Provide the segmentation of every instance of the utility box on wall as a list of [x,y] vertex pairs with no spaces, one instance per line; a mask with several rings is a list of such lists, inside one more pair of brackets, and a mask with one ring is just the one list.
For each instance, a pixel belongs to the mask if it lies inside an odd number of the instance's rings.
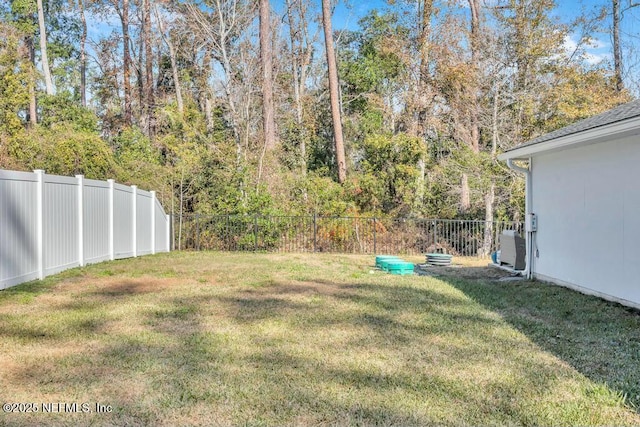
[[525,224],[525,230],[528,232],[536,232],[538,227],[537,214],[534,213],[530,213],[526,215]]
[[514,230],[504,230],[500,237],[500,264],[506,264],[512,267],[516,270],[524,270],[526,265],[525,261],[526,249],[525,239],[524,239]]

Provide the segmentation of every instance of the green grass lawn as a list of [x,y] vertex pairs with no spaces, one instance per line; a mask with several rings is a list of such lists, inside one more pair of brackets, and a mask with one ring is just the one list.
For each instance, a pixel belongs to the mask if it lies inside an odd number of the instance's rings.
[[[504,283],[476,277],[473,265],[462,269],[459,277],[392,276],[373,270],[373,256],[198,253],[173,253],[99,264],[0,292],[0,402],[34,403],[39,413],[0,413],[0,425],[426,425],[640,425],[640,316],[631,310],[557,287],[529,282]],[[43,413],[41,403],[89,403],[91,413]],[[112,412],[95,413],[95,403],[111,406]]]

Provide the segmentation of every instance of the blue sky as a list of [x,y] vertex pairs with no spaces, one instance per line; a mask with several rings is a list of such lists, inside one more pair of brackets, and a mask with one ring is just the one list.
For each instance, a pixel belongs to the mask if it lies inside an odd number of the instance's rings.
[[[349,0],[342,0],[336,8],[333,20],[334,29],[356,29],[358,20],[371,10],[390,8],[386,0],[371,0],[367,1]],[[584,11],[594,13],[604,6],[610,7],[610,0],[577,0],[573,1],[557,0],[553,16],[562,22],[569,23]],[[607,31],[595,34],[591,45],[586,48],[585,61],[592,65],[611,60],[611,35]],[[623,36],[627,37],[628,43],[635,43],[629,35],[638,34],[637,26],[640,21],[640,7],[639,10],[628,11],[622,23]],[[572,33],[564,43],[568,51],[573,51],[580,37],[578,33]],[[489,7],[498,0],[484,0],[482,5]],[[467,0],[458,0],[461,7],[466,7]]]
[[[380,9],[393,8],[384,0],[339,0],[333,18],[333,24],[334,30],[357,29],[358,25],[358,20],[374,9]],[[555,13],[560,20],[567,22],[573,19],[583,9],[592,10],[603,4],[609,4],[611,0],[587,0],[565,1],[559,0]],[[113,29],[119,32],[119,23],[118,18],[114,15],[110,17],[102,16],[98,19],[90,19],[89,35],[95,39],[107,34]],[[610,50],[610,34],[598,34],[594,47],[590,49],[593,61],[605,58]],[[276,13],[283,13],[284,0],[271,0]],[[490,5],[498,0],[484,0],[484,5]],[[316,12],[320,12],[320,0],[314,0],[317,4]],[[467,0],[458,0],[462,6],[467,4]]]
[[[386,0],[339,0],[333,18],[333,30],[358,29],[358,20],[372,10],[390,8]],[[584,10],[591,12],[605,5],[609,8],[610,0],[556,0],[557,6],[554,12],[555,17],[562,22],[569,23]],[[586,62],[594,66],[603,61],[611,61],[611,34],[606,31],[594,35],[593,45],[587,48]],[[622,30],[626,43],[631,45],[638,44],[638,40],[631,35],[638,36],[639,32],[637,28],[640,21],[640,7],[626,13],[622,23]],[[90,35],[94,40],[109,33],[113,29],[119,32],[119,22],[116,16],[90,20]],[[629,51],[623,53],[626,64],[633,69],[640,69],[640,56],[634,58]],[[579,34],[573,33],[565,41],[566,51],[573,51],[579,38]],[[283,14],[284,0],[271,0],[276,13]],[[315,4],[315,13],[320,14],[320,0],[312,0],[312,4]],[[483,4],[489,7],[500,0],[483,0]],[[467,0],[457,0],[461,6],[461,11],[467,4]],[[435,0],[437,4],[442,4],[444,0]],[[627,1],[622,0],[621,4]]]

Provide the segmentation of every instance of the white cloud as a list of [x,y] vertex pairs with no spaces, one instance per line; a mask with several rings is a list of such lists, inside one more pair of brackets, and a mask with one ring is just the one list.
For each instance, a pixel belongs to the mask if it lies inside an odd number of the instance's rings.
[[577,49],[578,53],[584,62],[590,65],[596,65],[611,58],[611,54],[608,50],[610,45],[609,43],[599,39],[592,39],[589,43],[579,46],[575,35],[571,34],[566,36],[564,42],[564,49],[567,55],[574,55]]

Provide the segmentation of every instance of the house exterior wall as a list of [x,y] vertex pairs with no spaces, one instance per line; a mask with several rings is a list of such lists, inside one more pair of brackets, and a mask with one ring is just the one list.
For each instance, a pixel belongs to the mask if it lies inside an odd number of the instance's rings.
[[533,236],[533,275],[539,279],[548,280],[629,305],[640,307],[640,137],[636,136],[536,156],[532,160],[532,211],[538,215],[538,230]]

